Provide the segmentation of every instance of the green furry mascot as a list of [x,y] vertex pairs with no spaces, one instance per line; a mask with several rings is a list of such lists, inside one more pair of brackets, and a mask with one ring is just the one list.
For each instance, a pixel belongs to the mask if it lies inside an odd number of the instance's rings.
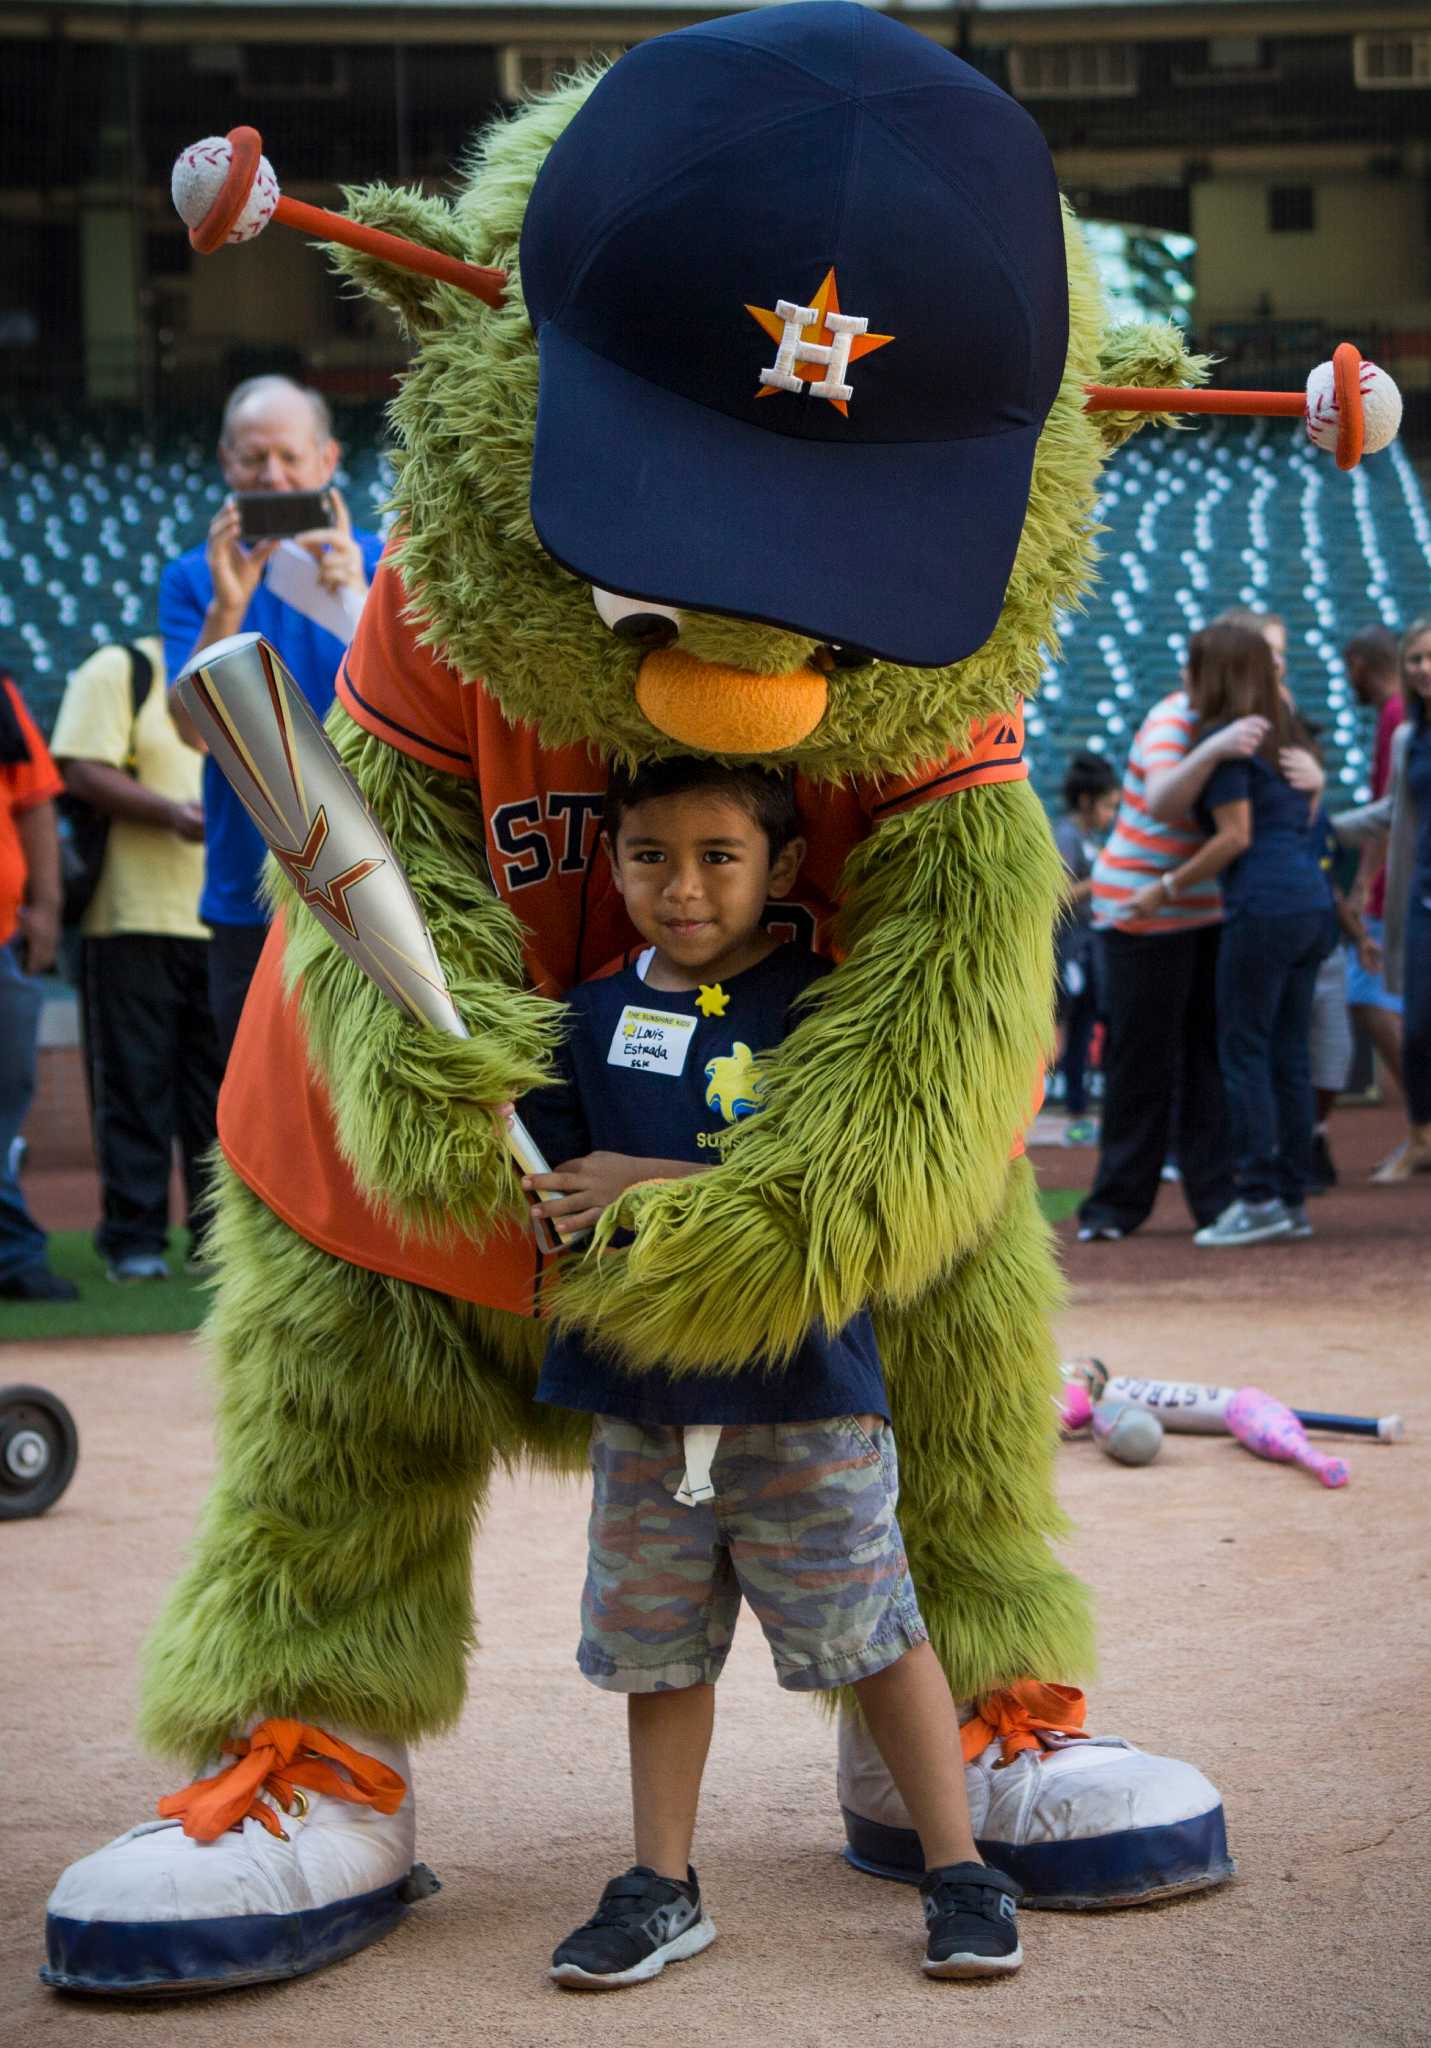
[[[209,1775],[63,1877],[50,1903],[48,1981],[88,1992],[215,1988],[312,1970],[381,1933],[420,1891],[407,1744],[457,1720],[472,1641],[470,1542],[494,1465],[520,1459],[577,1469],[587,1424],[532,1402],[544,1307],[605,1339],[636,1366],[728,1371],[873,1309],[901,1448],[901,1518],[922,1611],[964,1711],[970,1802],[983,1851],[1045,1905],[1110,1905],[1215,1883],[1228,1869],[1218,1794],[1197,1771],[1080,1727],[1092,1638],[1085,1590],[1055,1560],[1053,1264],[1028,1162],[1012,1158],[1051,1039],[1051,943],[1062,870],[1021,762],[1019,706],[1091,572],[1099,467],[1138,420],[1084,412],[1086,382],[1170,386],[1202,377],[1169,328],[1106,329],[1090,261],[1028,117],[945,50],[859,6],[809,3],[681,30],[526,108],[486,136],[455,202],[375,186],[347,194],[352,219],[508,278],[500,306],[368,254],[343,253],[346,276],[397,311],[418,344],[393,415],[399,447],[394,537],[345,669],[330,729],[411,879],[470,1038],[423,1033],[334,947],[285,883],[226,1087],[212,1346],[219,1382],[219,1472],[193,1555],[147,1647],[144,1736]],[[595,834],[607,763],[696,751],[793,767],[810,848],[791,936],[837,947],[839,966],[762,1074],[765,1103],[714,1171],[625,1196],[629,1249],[544,1269],[487,1106],[542,1084],[559,1024],[552,998],[630,943]],[[843,1720],[840,1789],[852,1862],[917,1878],[919,1844],[857,1720]]]

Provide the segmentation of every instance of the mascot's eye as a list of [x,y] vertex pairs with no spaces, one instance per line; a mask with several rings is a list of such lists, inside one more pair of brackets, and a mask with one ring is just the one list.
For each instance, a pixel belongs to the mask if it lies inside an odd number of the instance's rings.
[[637,612],[623,617],[612,629],[618,638],[648,649],[664,648],[672,644],[678,637],[679,629],[675,622],[661,615],[647,612]]
[[680,635],[681,613],[674,608],[643,599],[622,597],[593,585],[593,601],[600,617],[610,630],[622,640],[647,650],[663,648],[673,643]]
[[851,669],[869,665],[879,659],[869,651],[853,645],[843,644],[832,644],[829,649],[835,669]]

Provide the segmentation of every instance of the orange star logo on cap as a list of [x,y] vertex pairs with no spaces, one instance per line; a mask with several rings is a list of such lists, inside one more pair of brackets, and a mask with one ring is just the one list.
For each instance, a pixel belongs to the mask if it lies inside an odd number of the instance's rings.
[[[841,314],[835,270],[831,267],[810,303],[817,317],[801,330],[801,345],[813,345],[828,349],[835,343],[835,334],[826,324],[828,314]],[[852,364],[896,339],[894,335],[866,333],[849,338],[848,362]],[[785,336],[785,323],[776,311],[747,304],[745,310],[778,345]],[[797,350],[794,374],[807,383],[818,383],[827,375],[827,364],[820,360],[802,361]],[[830,402],[847,418],[849,407],[845,400],[831,398]],[[757,391],[757,397],[766,398],[777,395],[775,388],[766,386]]]

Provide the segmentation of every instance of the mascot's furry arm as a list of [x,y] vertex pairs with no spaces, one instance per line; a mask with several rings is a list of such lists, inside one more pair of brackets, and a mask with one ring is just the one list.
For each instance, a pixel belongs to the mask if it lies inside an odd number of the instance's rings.
[[734,1371],[758,1353],[787,1356],[817,1317],[837,1329],[863,1306],[908,1303],[990,1231],[1006,1200],[1010,1149],[1028,1118],[1037,1077],[1051,1042],[1052,934],[1062,869],[1037,799],[1027,784],[1004,784],[925,803],[884,823],[846,864],[842,964],[809,997],[808,1015],[761,1067],[767,1107],[740,1127],[722,1167],[691,1179],[633,1189],[602,1218],[599,1246],[621,1225],[637,1228],[629,1250],[592,1252],[563,1281],[555,1317],[608,1338],[631,1364]]
[[[542,1085],[562,1025],[558,1006],[525,990],[521,927],[490,888],[481,814],[468,785],[428,768],[366,733],[339,707],[329,717],[329,734],[380,819],[417,893],[459,1012],[472,1035],[465,1041],[421,1028],[385,998],[304,909],[285,918],[284,970],[290,988],[296,987],[312,1063],[330,1092],[339,1144],[362,1187],[412,1231],[438,1233],[456,1226],[479,1236],[502,1217],[525,1214],[515,1174],[486,1108]],[[277,908],[297,901],[287,880],[270,860],[266,884]]]

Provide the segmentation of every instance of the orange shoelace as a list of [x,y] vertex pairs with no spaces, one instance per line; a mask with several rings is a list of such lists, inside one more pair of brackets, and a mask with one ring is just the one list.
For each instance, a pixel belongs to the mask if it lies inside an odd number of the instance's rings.
[[161,1818],[181,1818],[186,1836],[209,1843],[250,1817],[282,1840],[288,1839],[277,1812],[261,1795],[265,1794],[288,1814],[293,1808],[298,1787],[392,1815],[400,1805],[407,1790],[404,1779],[392,1769],[331,1735],[301,1721],[275,1718],[259,1723],[250,1736],[233,1738],[223,1749],[237,1760],[212,1776],[195,1780],[181,1791],[161,1797],[156,1808]]
[[960,1730],[965,1763],[972,1763],[997,1739],[1002,1745],[1001,1765],[1010,1763],[1022,1751],[1038,1751],[1052,1746],[1042,1740],[1042,1731],[1053,1730],[1066,1738],[1083,1739],[1087,1700],[1078,1688],[1028,1680],[981,1698],[975,1704],[975,1714]]

